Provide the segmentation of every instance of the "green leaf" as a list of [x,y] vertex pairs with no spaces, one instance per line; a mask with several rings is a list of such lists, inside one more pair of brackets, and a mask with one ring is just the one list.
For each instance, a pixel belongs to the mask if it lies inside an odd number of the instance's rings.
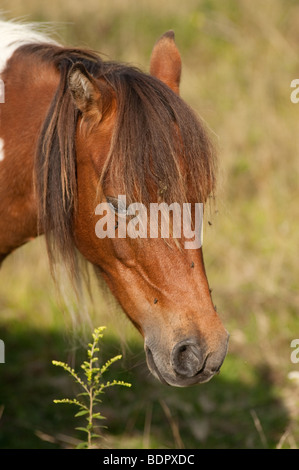
[[102,436],[98,434],[91,434],[91,438],[101,438]]
[[89,413],[89,410],[83,410],[79,411],[79,412],[75,414],[75,417],[77,417],[85,415]]
[[93,414],[92,417],[94,419],[98,419],[103,420],[108,419],[104,416],[100,414],[102,413],[95,413],[97,414]]
[[74,429],[85,432],[88,434],[90,432],[87,428],[81,427],[77,427]]

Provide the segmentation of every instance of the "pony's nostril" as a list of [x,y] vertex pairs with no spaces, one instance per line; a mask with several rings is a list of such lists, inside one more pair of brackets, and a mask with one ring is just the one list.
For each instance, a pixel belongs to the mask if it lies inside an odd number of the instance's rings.
[[173,348],[172,355],[172,365],[175,372],[180,375],[186,377],[193,377],[201,371],[204,366],[204,355],[199,345],[195,340],[188,339],[179,343]]

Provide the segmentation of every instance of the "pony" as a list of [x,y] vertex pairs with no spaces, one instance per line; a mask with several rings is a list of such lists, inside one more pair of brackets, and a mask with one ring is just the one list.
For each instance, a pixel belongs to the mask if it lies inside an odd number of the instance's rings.
[[[202,121],[180,96],[181,58],[172,30],[163,34],[153,46],[148,73],[130,65],[102,59],[100,55],[92,50],[63,46],[28,25],[2,21],[0,25],[0,77],[5,89],[5,98],[0,105],[0,263],[14,250],[38,236],[45,235],[50,267],[60,262],[67,266],[71,276],[77,279],[79,272],[77,253],[94,266],[99,279],[103,279],[127,316],[144,338],[144,348],[149,371],[164,384],[181,387],[206,382],[219,372],[227,352],[229,335],[214,307],[204,265],[202,246],[186,250],[181,242],[170,235],[167,241],[162,237],[117,237],[119,221],[128,224],[131,216],[126,206],[121,209],[113,202],[121,195],[125,195],[127,204],[139,202],[148,208],[151,203],[206,204],[216,187],[216,153],[209,133]],[[94,231],[99,218],[96,208],[101,203],[107,203],[106,217],[113,219],[116,236],[99,238]]]

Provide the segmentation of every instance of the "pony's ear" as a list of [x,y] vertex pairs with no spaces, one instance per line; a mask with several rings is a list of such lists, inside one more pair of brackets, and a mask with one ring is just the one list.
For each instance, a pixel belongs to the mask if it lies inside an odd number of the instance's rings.
[[99,122],[102,117],[102,98],[100,89],[94,78],[88,73],[83,64],[79,63],[75,63],[71,68],[68,75],[68,86],[76,106],[82,113],[84,118],[94,118]]
[[181,73],[181,57],[174,40],[174,32],[171,30],[162,35],[155,44],[151,54],[150,65],[150,74],[158,78],[170,87],[175,93],[179,94],[179,89]]

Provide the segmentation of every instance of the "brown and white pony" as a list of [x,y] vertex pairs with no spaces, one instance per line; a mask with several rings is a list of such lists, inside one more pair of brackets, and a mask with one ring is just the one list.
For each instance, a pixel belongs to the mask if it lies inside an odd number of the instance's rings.
[[97,268],[98,275],[103,278],[127,315],[143,336],[148,366],[153,374],[164,383],[176,386],[186,386],[207,381],[220,369],[227,351],[228,335],[213,306],[203,261],[202,248],[186,249],[172,237],[167,242],[162,238],[98,238],[94,229],[99,218],[95,211],[96,205],[125,194],[128,202],[138,201],[147,206],[152,202],[205,203],[215,187],[215,154],[206,130],[201,122],[179,95],[181,60],[172,31],[165,33],[156,43],[151,54],[150,75],[128,65],[105,61],[92,51],[62,46],[33,31],[30,27],[10,22],[0,22],[0,76],[5,93],[4,103],[0,103],[0,263],[13,250],[41,234],[45,234],[51,264],[58,258],[68,265],[73,276],[77,276],[76,251]]

